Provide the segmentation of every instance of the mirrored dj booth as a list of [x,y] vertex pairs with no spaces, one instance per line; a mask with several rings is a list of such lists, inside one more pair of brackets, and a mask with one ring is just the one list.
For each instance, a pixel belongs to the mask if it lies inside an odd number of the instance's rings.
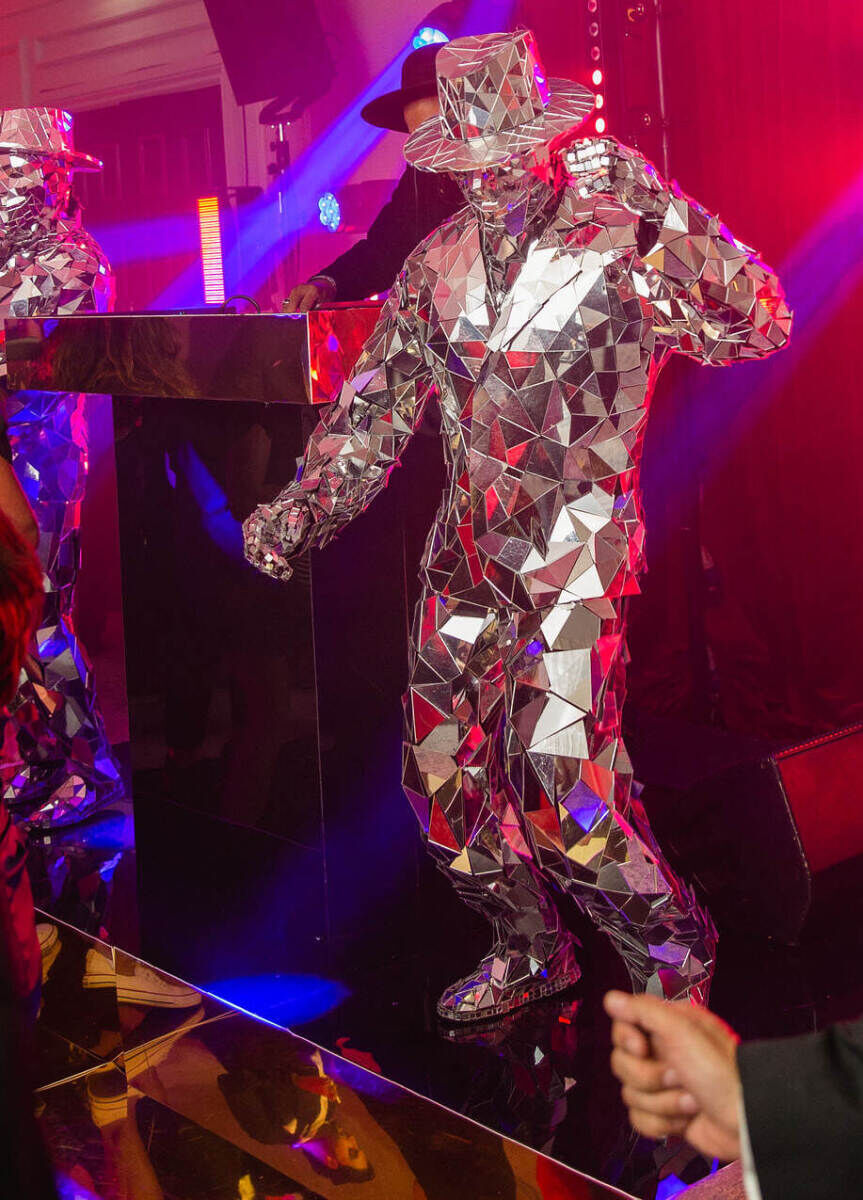
[[99,513],[99,534],[119,560],[129,737],[128,754],[137,864],[132,880],[138,928],[119,902],[90,916],[93,933],[101,922],[130,948],[199,982],[275,969],[324,972],[362,937],[367,966],[398,949],[395,925],[374,912],[402,873],[417,870],[416,832],[400,791],[400,696],[415,562],[439,491],[439,479],[420,480],[418,472],[441,474],[435,436],[419,438],[414,458],[377,504],[328,552],[302,561],[288,586],[259,575],[243,558],[241,522],[256,504],[271,497],[292,478],[321,404],[333,398],[376,319],[378,304],[330,309],[307,316],[214,314],[74,317],[5,322],[9,390],[86,391],[111,406],[115,472],[116,515]]

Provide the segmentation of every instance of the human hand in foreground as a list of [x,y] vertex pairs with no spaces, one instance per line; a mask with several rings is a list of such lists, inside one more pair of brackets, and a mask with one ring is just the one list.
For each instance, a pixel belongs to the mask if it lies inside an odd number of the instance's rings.
[[301,284],[293,288],[288,297],[283,303],[282,311],[290,313],[305,313],[334,299],[334,291],[329,283],[323,279],[319,279]]
[[736,1059],[737,1035],[714,1014],[687,1002],[668,1003],[648,994],[632,995],[612,991],[605,996],[605,1009],[613,1021],[611,1067],[622,1084],[622,1097],[629,1110],[630,1123],[641,1133],[656,1140],[678,1133],[696,1149],[709,1157],[731,1160],[740,1156],[739,1110],[741,1086]]
[[244,551],[248,562],[262,572],[282,581],[288,581],[293,572],[288,560],[296,551],[306,529],[308,518],[308,511],[304,504],[293,500],[282,502],[277,501],[267,505],[259,505],[243,523]]

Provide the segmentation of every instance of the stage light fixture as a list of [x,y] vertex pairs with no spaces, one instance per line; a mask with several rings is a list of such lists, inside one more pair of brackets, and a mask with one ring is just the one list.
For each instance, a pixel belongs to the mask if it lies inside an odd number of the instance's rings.
[[205,304],[225,304],[225,292],[219,202],[218,196],[210,196],[197,199],[198,217]]
[[603,81],[603,73],[601,69],[595,69],[592,74],[592,81],[595,86],[601,85]]
[[418,49],[424,46],[432,44],[443,44],[450,40],[446,33],[438,29],[427,26],[423,26],[415,35],[412,40],[412,45],[414,49]]
[[341,207],[337,198],[332,192],[326,192],[318,200],[319,219],[322,226],[332,232],[337,232],[341,222]]
[[595,122],[595,128],[597,133],[603,133],[606,128],[606,120],[602,117],[598,117]]

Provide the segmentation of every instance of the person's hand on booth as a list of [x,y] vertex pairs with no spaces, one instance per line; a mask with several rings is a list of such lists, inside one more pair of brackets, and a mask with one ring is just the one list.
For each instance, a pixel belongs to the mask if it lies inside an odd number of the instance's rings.
[[294,287],[282,306],[282,311],[289,313],[305,313],[331,302],[335,299],[336,290],[334,284],[329,280],[323,277],[317,277]]

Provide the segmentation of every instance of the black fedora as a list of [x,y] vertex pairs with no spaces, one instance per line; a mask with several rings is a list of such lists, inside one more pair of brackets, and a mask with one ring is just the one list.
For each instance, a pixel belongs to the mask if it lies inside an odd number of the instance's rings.
[[368,123],[374,126],[400,132],[408,132],[403,113],[404,107],[412,101],[428,97],[436,97],[438,93],[435,63],[441,44],[429,44],[412,51],[403,61],[400,89],[382,95],[369,102],[361,111],[361,117]]

